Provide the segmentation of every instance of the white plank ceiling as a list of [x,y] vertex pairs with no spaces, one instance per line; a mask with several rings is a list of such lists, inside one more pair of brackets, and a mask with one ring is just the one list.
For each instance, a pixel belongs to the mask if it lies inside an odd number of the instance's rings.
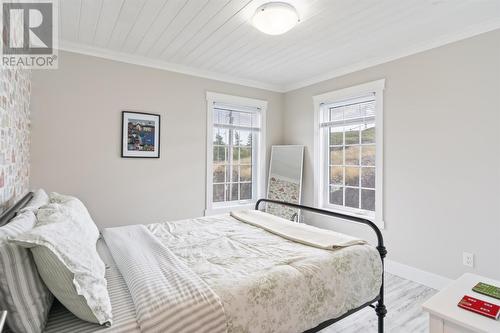
[[500,28],[500,0],[286,0],[298,9],[302,21],[293,29],[282,36],[268,36],[255,29],[250,22],[256,7],[268,1],[262,0],[59,0],[61,49],[90,54],[208,77],[281,91],[285,91],[372,65],[475,35],[484,32]]

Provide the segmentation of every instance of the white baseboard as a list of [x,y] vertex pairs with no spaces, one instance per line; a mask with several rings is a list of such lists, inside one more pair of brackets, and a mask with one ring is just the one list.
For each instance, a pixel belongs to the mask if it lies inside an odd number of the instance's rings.
[[451,279],[429,272],[421,270],[417,268],[400,263],[392,260],[387,259],[384,261],[385,267],[385,271],[389,273],[421,284],[434,289],[440,290],[452,281]]

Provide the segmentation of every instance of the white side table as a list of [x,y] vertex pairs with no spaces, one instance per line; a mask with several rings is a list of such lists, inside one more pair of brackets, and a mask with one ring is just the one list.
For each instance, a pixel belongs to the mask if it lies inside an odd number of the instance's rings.
[[500,321],[491,319],[458,307],[457,305],[464,295],[468,295],[475,298],[495,304],[500,304],[500,300],[477,293],[472,291],[472,288],[479,282],[500,286],[500,282],[492,279],[482,277],[474,274],[466,273],[439,292],[423,304],[423,310],[430,313],[429,329],[430,333],[469,333],[473,332],[488,333],[500,333]]

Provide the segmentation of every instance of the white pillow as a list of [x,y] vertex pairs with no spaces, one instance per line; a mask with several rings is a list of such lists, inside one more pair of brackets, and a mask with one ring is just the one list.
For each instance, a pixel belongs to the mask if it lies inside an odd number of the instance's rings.
[[29,250],[14,244],[8,244],[7,238],[16,236],[32,229],[36,222],[36,218],[33,212],[29,210],[19,214],[7,224],[0,228],[0,309],[8,310],[7,324],[12,331],[16,333],[41,333],[44,329],[53,300],[53,296],[42,281],[38,273],[32,256]]
[[40,207],[49,203],[49,197],[46,192],[42,189],[35,190],[33,196],[26,206],[21,209],[20,212],[23,212],[28,210],[32,211],[36,213],[36,212]]
[[50,198],[50,203],[39,208],[37,214],[38,224],[30,231],[10,239],[13,243],[30,248],[39,272],[44,282],[57,299],[70,311],[82,320],[102,324],[111,324],[112,320],[111,306],[105,276],[105,266],[97,253],[96,246],[99,232],[87,210],[80,200],[72,197],[51,193]]

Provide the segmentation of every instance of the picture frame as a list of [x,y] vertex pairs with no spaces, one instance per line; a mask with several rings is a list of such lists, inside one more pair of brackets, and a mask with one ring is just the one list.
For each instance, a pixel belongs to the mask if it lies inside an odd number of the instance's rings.
[[122,158],[160,158],[160,142],[161,116],[158,114],[130,111],[122,111],[122,132],[121,155]]

